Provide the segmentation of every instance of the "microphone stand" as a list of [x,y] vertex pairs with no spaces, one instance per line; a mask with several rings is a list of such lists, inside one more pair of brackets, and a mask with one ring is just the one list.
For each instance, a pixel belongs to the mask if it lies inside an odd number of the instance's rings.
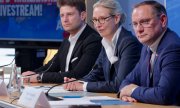
[[55,85],[50,87],[45,94],[48,99],[53,100],[62,100],[62,99],[57,97],[51,96],[49,95],[49,91],[55,87],[58,86],[65,84],[72,83],[70,82],[75,82],[79,80],[83,80],[84,79],[91,74],[93,70],[98,68],[98,65],[95,64],[92,69],[89,73],[90,74],[88,74],[85,76],[81,78],[70,81],[65,82],[57,84],[55,84]]
[[74,82],[79,80],[81,79],[78,79],[70,81],[57,84],[56,84],[48,89],[48,90],[45,94],[49,101],[50,100],[54,100],[52,101],[60,100],[64,100],[62,99],[57,97],[51,96],[49,95],[49,91],[55,87],[58,86],[69,83]]
[[11,65],[15,60],[16,57],[20,55],[18,54],[20,53],[16,52],[13,59],[9,64],[1,65],[0,68]]
[[69,83],[74,82],[79,80],[80,79],[76,79],[74,80],[62,83],[57,84],[53,86],[49,89],[48,90],[46,93],[48,96],[49,91],[53,88],[57,86],[58,86]]
[[0,68],[11,65],[14,61],[15,59],[14,57],[12,61],[11,62],[11,63],[4,65],[0,66]]
[[41,73],[45,73],[51,68],[54,63],[54,61],[56,57],[56,54],[52,59],[52,61],[50,65],[49,64],[48,68],[43,71],[42,71],[38,73],[35,72],[35,73],[24,76],[22,77],[30,77],[37,74]]
[[[56,97],[48,95],[48,93],[45,93],[46,96],[48,100],[56,101],[61,100],[63,99]],[[48,68],[46,70],[39,72],[41,73],[45,73],[51,68],[54,63],[55,58],[56,60],[57,55],[55,55],[52,59],[52,61]],[[30,77],[39,73],[33,73],[35,74],[30,74],[23,77]],[[61,84],[60,83],[60,85],[61,85]],[[51,87],[51,89],[52,89],[52,88]],[[48,91],[49,93],[49,90]]]

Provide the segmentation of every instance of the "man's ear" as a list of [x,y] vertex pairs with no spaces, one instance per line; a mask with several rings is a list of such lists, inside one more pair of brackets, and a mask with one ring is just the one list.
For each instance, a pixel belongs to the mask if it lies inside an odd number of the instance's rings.
[[167,16],[164,14],[163,13],[160,17],[161,23],[163,28],[167,26]]
[[85,22],[87,15],[86,11],[82,11],[80,15],[82,20],[84,20]]

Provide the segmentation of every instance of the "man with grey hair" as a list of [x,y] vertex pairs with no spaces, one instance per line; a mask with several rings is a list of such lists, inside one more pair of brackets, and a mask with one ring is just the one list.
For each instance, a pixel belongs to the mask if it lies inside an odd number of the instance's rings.
[[125,101],[134,102],[138,101],[139,102],[154,104],[172,105],[180,105],[180,39],[178,35],[167,27],[168,20],[166,11],[164,6],[159,3],[155,1],[145,1],[135,5],[132,14],[132,24],[137,37],[140,42],[144,44],[142,51],[140,60],[136,66],[133,70],[125,79],[122,83],[120,87],[120,98]]
[[[86,75],[83,79],[85,82],[82,83],[76,82],[65,84],[64,87],[67,90],[81,90],[93,92],[118,92],[118,87],[120,86],[121,82],[125,77],[134,67],[138,61],[140,56],[141,49],[141,45],[135,37],[128,31],[122,27],[122,24],[125,20],[125,16],[120,5],[118,1],[114,0],[99,0],[98,2],[94,4],[93,9],[93,17],[92,21],[94,24],[94,26],[99,33],[103,39],[102,40],[102,44],[103,46],[100,54],[96,62],[94,67],[96,67],[89,73],[91,74]],[[65,78],[63,80],[67,82],[75,79]]]

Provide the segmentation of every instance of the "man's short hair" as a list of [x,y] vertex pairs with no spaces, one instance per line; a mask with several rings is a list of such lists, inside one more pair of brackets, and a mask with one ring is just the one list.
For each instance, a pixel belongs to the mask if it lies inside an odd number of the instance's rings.
[[76,7],[76,9],[80,12],[86,11],[86,9],[85,0],[57,0],[57,5],[60,9],[61,6],[69,5],[68,6]]
[[160,15],[165,14],[167,17],[167,13],[165,7],[163,5],[156,1],[151,0],[149,1],[144,1],[134,6],[134,9],[140,7],[140,6],[149,5],[155,10],[157,15]]

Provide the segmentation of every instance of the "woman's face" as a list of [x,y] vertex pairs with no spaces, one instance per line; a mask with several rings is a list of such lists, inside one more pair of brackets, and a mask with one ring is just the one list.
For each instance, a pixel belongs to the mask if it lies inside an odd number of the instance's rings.
[[98,32],[101,36],[108,39],[112,39],[113,36],[117,29],[119,23],[120,17],[119,17],[115,15],[110,15],[110,11],[109,9],[104,7],[98,6],[99,7],[95,7],[93,11],[93,18],[92,20],[94,24],[94,26]]

